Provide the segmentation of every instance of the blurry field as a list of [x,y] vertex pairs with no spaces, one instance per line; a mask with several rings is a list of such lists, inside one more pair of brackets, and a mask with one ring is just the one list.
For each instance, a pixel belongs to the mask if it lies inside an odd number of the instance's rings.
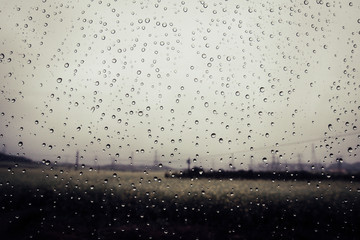
[[183,239],[305,239],[356,239],[360,234],[360,182],[328,181],[310,181],[228,180],[194,179],[173,179],[164,177],[164,172],[133,172],[91,171],[87,169],[72,170],[57,168],[52,169],[47,166],[43,168],[26,168],[0,169],[0,233],[10,239]]

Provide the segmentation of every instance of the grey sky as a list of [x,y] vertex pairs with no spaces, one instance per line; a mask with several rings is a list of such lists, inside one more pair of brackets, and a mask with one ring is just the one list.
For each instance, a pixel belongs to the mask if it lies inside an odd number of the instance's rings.
[[152,163],[155,149],[162,156],[161,160],[173,166],[183,165],[186,158],[195,158],[204,166],[227,166],[229,157],[235,151],[236,165],[247,164],[251,155],[259,164],[263,157],[271,158],[271,149],[284,157],[280,161],[297,162],[297,154],[303,154],[304,161],[311,160],[311,144],[315,145],[317,158],[327,164],[333,163],[339,155],[349,162],[357,161],[359,134],[357,116],[359,109],[359,76],[360,4],[356,2],[288,1],[276,1],[172,1],[76,1],[66,4],[61,1],[3,1],[0,10],[0,35],[1,113],[0,140],[8,153],[25,155],[35,159],[48,159],[72,162],[77,148],[84,158],[83,163],[92,163],[95,156],[104,164],[118,152],[117,162],[127,163],[132,151],[141,163]]

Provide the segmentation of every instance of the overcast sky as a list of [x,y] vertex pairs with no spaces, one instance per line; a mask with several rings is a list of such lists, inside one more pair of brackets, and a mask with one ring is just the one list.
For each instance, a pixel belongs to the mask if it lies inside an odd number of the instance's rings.
[[128,163],[133,151],[135,164],[152,164],[156,149],[162,162],[173,167],[184,166],[187,158],[197,159],[197,164],[206,167],[227,167],[232,153],[237,167],[246,166],[253,155],[255,164],[263,162],[263,158],[270,159],[274,151],[282,162],[297,162],[300,153],[304,162],[315,162],[311,151],[314,146],[317,161],[327,164],[334,163],[340,155],[348,162],[358,161],[360,137],[358,114],[360,110],[359,93],[360,3],[356,1],[214,1],[92,1],[32,1],[2,1],[0,8],[0,113],[0,140],[2,151],[13,154],[20,154],[36,160],[47,159],[73,163],[76,150],[80,152],[82,163],[92,164],[96,156],[101,164],[108,164],[113,157],[120,163]]

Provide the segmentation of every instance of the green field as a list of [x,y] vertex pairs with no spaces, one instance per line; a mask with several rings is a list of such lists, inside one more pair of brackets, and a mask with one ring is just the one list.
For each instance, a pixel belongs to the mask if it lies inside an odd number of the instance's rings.
[[164,172],[130,172],[96,171],[86,168],[76,171],[57,167],[43,166],[43,168],[0,168],[0,232],[8,239],[188,239],[356,239],[360,234],[360,182],[340,181],[295,181],[186,179],[164,178]]

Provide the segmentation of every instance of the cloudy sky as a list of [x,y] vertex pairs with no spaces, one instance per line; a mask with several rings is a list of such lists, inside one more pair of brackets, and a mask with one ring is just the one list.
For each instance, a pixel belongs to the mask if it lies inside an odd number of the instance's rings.
[[70,1],[66,3],[59,1],[32,0],[28,1],[3,1],[0,7],[0,120],[0,140],[2,152],[24,155],[35,160],[47,159],[62,162],[74,162],[75,151],[79,150],[83,163],[92,164],[96,156],[100,164],[107,164],[114,158],[120,163],[129,163],[129,157],[133,153],[135,164],[153,164],[155,149],[163,163],[175,167],[184,166],[186,158],[197,159],[197,164],[206,167],[223,167],[232,162],[239,168],[246,167],[252,155],[255,163],[262,163],[264,158],[270,159],[273,153],[283,162],[297,162],[300,153],[304,162],[315,163],[312,152],[313,146],[317,161],[326,165],[335,162],[340,155],[347,162],[358,161],[360,137],[358,114],[360,110],[359,95],[360,2],[340,1],[177,1]]

